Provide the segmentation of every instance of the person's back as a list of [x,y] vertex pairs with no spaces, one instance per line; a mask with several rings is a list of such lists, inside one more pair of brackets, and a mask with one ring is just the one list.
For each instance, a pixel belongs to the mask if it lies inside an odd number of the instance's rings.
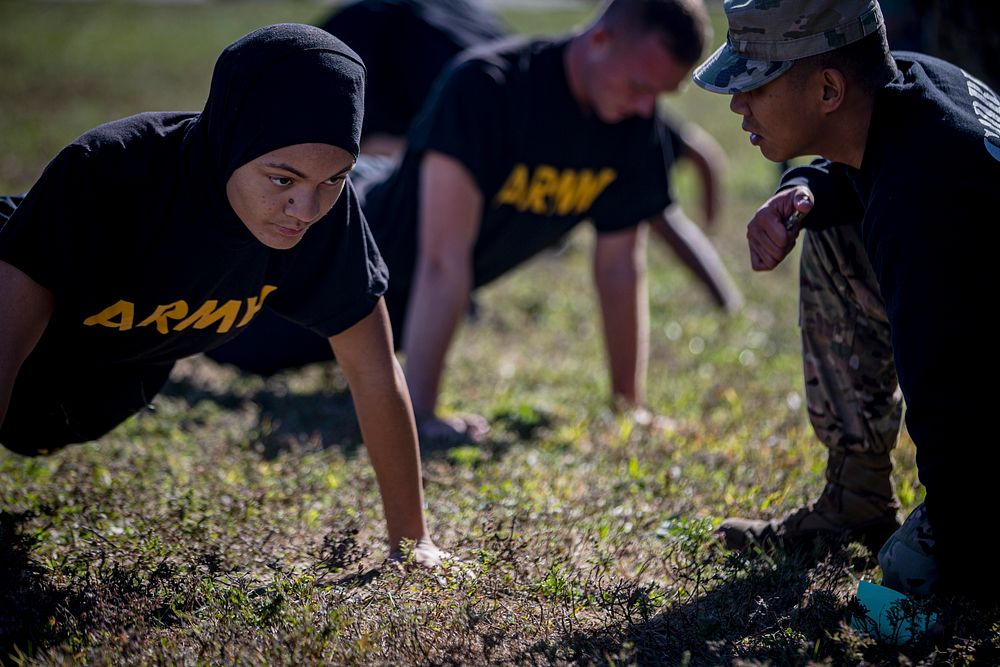
[[434,81],[450,59],[465,49],[505,36],[508,31],[500,18],[469,0],[357,0],[337,10],[321,24],[322,28],[342,39],[360,55],[368,70],[363,137],[363,152],[370,152],[371,140],[379,136],[403,137],[428,97]]

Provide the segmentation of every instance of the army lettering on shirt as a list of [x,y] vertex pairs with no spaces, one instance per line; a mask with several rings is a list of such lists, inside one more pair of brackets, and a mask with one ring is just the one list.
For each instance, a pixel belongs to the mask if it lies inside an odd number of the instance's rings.
[[[126,300],[120,300],[96,314],[84,319],[83,324],[87,326],[101,326],[126,332],[135,326],[142,327],[154,325],[159,334],[166,334],[172,331],[182,331],[190,327],[197,329],[205,329],[214,326],[217,333],[227,333],[234,327],[245,327],[262,309],[266,297],[278,288],[273,285],[264,285],[259,295],[250,297],[245,300],[228,300],[220,306],[218,300],[213,299],[205,301],[199,308],[192,308],[184,299],[167,304],[157,306],[153,313],[134,325],[136,314],[135,304]],[[242,312],[242,317],[237,324],[237,318]]]
[[[126,118],[95,128],[64,149],[48,166],[40,179],[0,228],[0,259],[20,269],[56,296],[56,311],[38,346],[58,366],[104,367],[110,364],[164,364],[214,347],[239,334],[265,307],[326,337],[339,333],[370,313],[385,290],[388,276],[349,180],[338,202],[324,218],[313,224],[300,243],[288,250],[273,250],[258,242],[219,194],[199,188],[200,183],[214,183],[210,177],[194,180],[183,147],[196,114],[150,113]],[[143,211],[143,220],[136,222],[136,211]]]
[[539,165],[532,171],[528,165],[516,164],[495,199],[497,208],[508,204],[521,212],[529,211],[539,216],[568,215],[579,215],[588,211],[596,199],[618,177],[615,169],[605,168],[599,171],[566,169],[560,170],[550,165]]

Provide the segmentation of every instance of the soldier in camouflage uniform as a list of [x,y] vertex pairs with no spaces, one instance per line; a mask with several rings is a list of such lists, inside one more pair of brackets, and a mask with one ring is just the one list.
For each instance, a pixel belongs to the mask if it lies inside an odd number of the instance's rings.
[[903,408],[892,358],[889,326],[876,279],[856,230],[848,225],[808,232],[804,237],[800,268],[800,316],[807,411],[817,438],[828,448],[827,483],[818,500],[776,521],[728,519],[720,526],[720,535],[728,546],[741,549],[749,542],[812,546],[818,541],[828,544],[853,539],[864,542],[874,553],[900,525],[896,514],[899,508],[892,486],[890,453],[898,440]]
[[[951,64],[916,54],[889,54],[880,7],[876,0],[724,0],[730,28],[727,42],[695,72],[695,82],[710,91],[733,95],[731,106],[764,156],[777,162],[801,155],[822,155],[820,159],[786,173],[778,192],[759,209],[747,226],[752,268],[770,271],[791,251],[801,228],[807,228],[801,259],[801,321],[808,410],[816,434],[828,449],[827,484],[818,500],[778,520],[726,519],[717,534],[732,549],[755,544],[785,547],[858,538],[879,551],[885,584],[914,595],[941,592],[988,596],[998,589],[989,556],[979,543],[978,514],[991,512],[998,452],[983,435],[980,419],[990,413],[988,351],[978,372],[969,374],[965,353],[990,350],[984,304],[996,301],[977,269],[989,265],[985,243],[946,243],[951,228],[1000,207],[1000,100],[987,85]],[[897,440],[903,409],[900,393],[907,401],[906,421],[917,448],[917,462],[927,499],[899,528],[889,455]]]

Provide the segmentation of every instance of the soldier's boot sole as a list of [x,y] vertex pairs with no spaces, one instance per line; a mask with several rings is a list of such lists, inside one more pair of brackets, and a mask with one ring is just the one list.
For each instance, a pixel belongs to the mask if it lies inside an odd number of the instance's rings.
[[782,549],[787,551],[805,549],[830,549],[853,542],[859,542],[865,545],[872,554],[876,554],[883,544],[901,525],[894,513],[864,521],[853,522],[849,525],[808,528],[793,526],[787,519],[759,520],[736,518],[728,518],[722,522],[714,534],[728,550],[745,550],[756,546],[765,550]]

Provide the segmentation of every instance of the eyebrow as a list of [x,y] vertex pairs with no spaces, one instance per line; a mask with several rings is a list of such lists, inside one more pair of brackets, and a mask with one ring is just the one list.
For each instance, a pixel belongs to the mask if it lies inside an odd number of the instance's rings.
[[[292,173],[300,178],[307,179],[307,175],[294,167],[286,163],[277,163],[267,162],[264,166],[284,170]],[[354,166],[353,162],[338,172],[324,180],[328,180],[339,177],[346,174],[352,170]]]

